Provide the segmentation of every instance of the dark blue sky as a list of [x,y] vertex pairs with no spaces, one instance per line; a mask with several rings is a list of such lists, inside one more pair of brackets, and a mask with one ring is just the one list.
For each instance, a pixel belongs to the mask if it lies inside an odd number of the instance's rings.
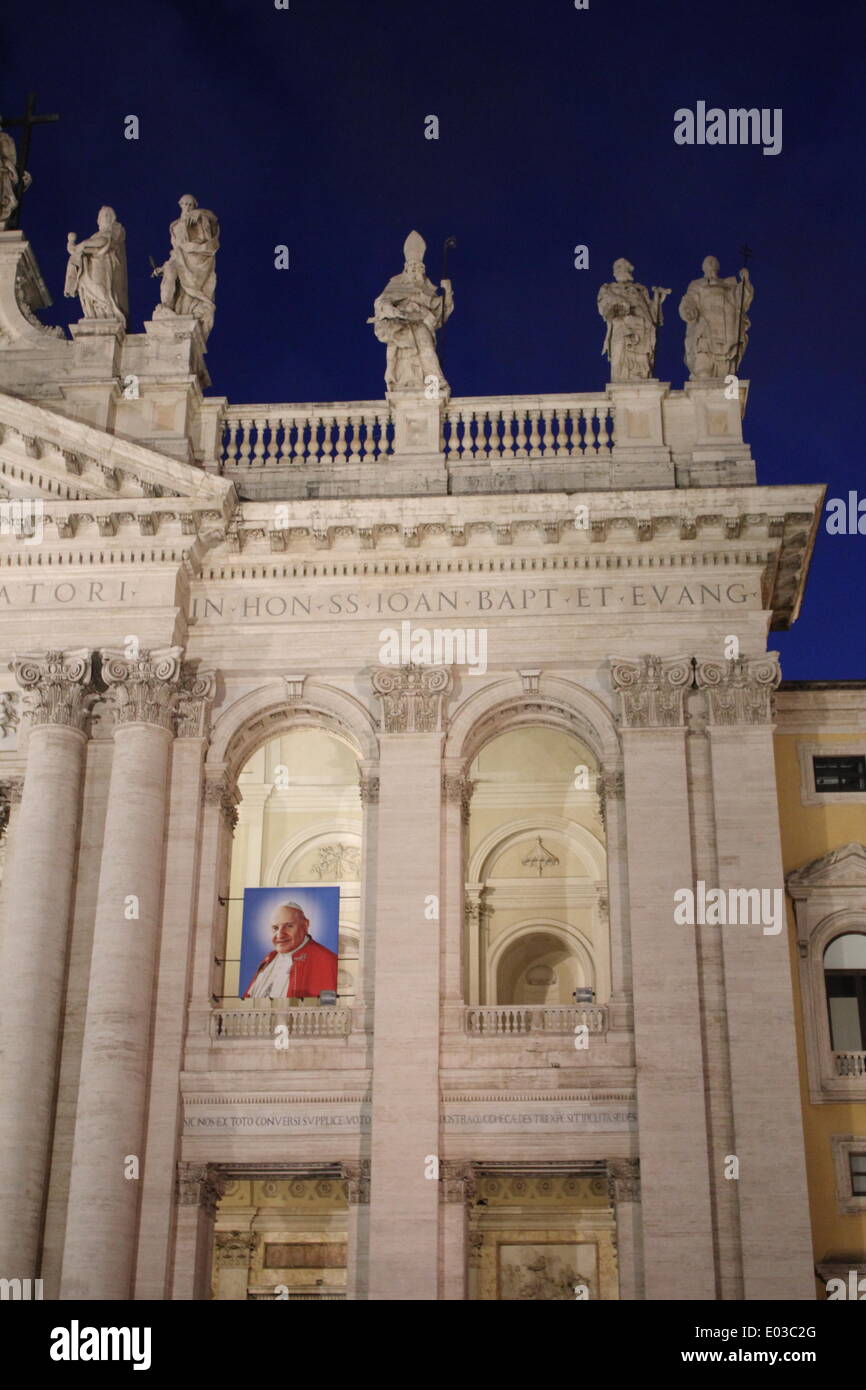
[[[179,195],[190,191],[221,220],[216,323],[207,354],[214,392],[236,403],[376,398],[381,396],[384,351],[365,322],[376,294],[401,266],[402,239],[414,225],[427,238],[430,277],[438,281],[443,236],[459,238],[450,266],[458,304],[448,330],[447,371],[455,395],[594,390],[607,380],[595,294],[616,256],[627,255],[642,282],[672,287],[655,370],[676,389],[685,381],[678,298],[708,252],[720,257],[723,275],[737,272],[742,241],[753,248],[752,340],[741,371],[753,383],[745,425],[762,483],[827,482],[830,496],[866,490],[864,455],[863,98],[862,9],[857,0],[593,1],[579,12],[570,0],[292,0],[287,12],[264,0],[67,4],[34,0],[0,26],[1,111],[20,115],[28,87],[38,91],[40,110],[61,111],[62,124],[35,131],[23,223],[56,303],[45,321],[66,323],[79,316],[77,302],[62,299],[66,232],[92,233],[100,204],[112,204],[127,230],[132,331],[140,331],[158,298],[146,257],[163,261]],[[860,603],[866,538],[821,534],[801,617],[790,634],[773,634],[788,679],[866,677],[866,627]],[[677,147],[672,113],[701,99],[709,106],[783,108],[783,152],[765,157],[759,147]],[[290,247],[291,269],[274,270],[274,246]],[[590,269],[575,271],[572,247],[589,246]],[[140,140],[124,140],[124,116],[140,117]],[[426,115],[440,117],[440,140],[424,139]]]

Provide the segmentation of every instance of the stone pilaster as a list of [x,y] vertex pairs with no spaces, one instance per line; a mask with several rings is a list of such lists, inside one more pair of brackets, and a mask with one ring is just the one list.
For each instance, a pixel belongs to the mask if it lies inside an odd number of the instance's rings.
[[368,1296],[369,1254],[370,1163],[367,1159],[354,1163],[343,1163],[342,1169],[347,1188],[348,1211],[347,1226],[347,1281],[346,1296],[348,1301],[366,1300]]
[[625,824],[625,778],[622,769],[606,768],[598,774],[596,788],[599,798],[599,809],[604,828],[608,864],[613,867],[599,897],[598,912],[600,917],[606,917],[606,929],[609,934],[611,958],[611,995],[609,1005],[609,1025],[612,1032],[621,1031],[631,1033],[633,1025],[631,1009],[631,960],[629,936],[626,925],[625,890],[627,876],[624,871],[627,855]]
[[24,716],[29,727],[26,771],[4,878],[5,925],[0,946],[0,977],[8,986],[0,1023],[0,1277],[38,1277],[41,1225],[53,1124],[54,1097],[75,876],[87,723],[91,700],[89,651],[54,652],[16,657],[11,666],[24,693]]
[[218,1173],[208,1165],[184,1162],[177,1164],[176,1197],[176,1227],[174,1275],[171,1299],[181,1301],[207,1299],[210,1294],[215,1218],[219,1199],[223,1191],[223,1183]]
[[636,1158],[613,1158],[607,1162],[610,1196],[615,1209],[617,1240],[617,1255],[621,1300],[639,1300],[644,1298],[644,1277],[642,1244],[640,1164]]
[[442,1205],[442,1280],[440,1298],[447,1301],[465,1301],[467,1297],[467,1251],[469,1203],[475,1196],[475,1173],[471,1164],[446,1160],[440,1166],[440,1198]]
[[115,715],[115,734],[93,941],[93,953],[78,1102],[61,1291],[61,1298],[126,1299],[131,1297],[144,1152],[147,1087],[155,969],[162,912],[163,869],[171,761],[172,727],[178,691],[181,649],[172,647],[130,659],[118,652],[102,652],[102,674]]
[[445,769],[442,778],[444,820],[443,949],[443,989],[449,1012],[456,1010],[452,1022],[456,1022],[464,997],[463,977],[465,954],[464,938],[465,924],[464,898],[465,890],[464,846],[474,785],[460,769],[453,770]]
[[376,895],[370,1233],[370,1298],[377,1300],[436,1300],[439,1229],[437,1184],[425,1176],[429,1157],[439,1154],[439,1015],[441,876],[441,786],[442,704],[452,680],[445,668],[376,668],[371,680],[382,705],[379,775],[377,891]]
[[[744,1300],[814,1299],[814,1286],[797,1062],[773,748],[772,692],[781,677],[775,652],[756,658],[697,662],[697,684],[706,693],[719,882],[710,886],[724,890],[730,903],[732,890],[768,890],[767,902],[778,904],[778,922],[731,923],[714,928],[721,934],[730,1072],[732,1121],[740,1177],[732,1179],[739,1201]],[[713,1152],[710,1159],[721,1171],[728,1155]]]
[[356,1026],[366,1027],[366,1009],[372,999],[374,983],[374,956],[373,923],[375,919],[376,866],[378,854],[378,816],[379,780],[377,764],[365,763],[359,767],[359,790],[362,814],[361,842],[362,846],[361,893],[359,928],[359,956],[355,998]]
[[643,1247],[647,1299],[713,1299],[716,1293],[709,1179],[697,956],[695,936],[674,922],[675,892],[694,883],[685,743],[684,696],[692,681],[692,659],[646,656],[639,660],[612,660],[612,682],[620,697],[626,795],[625,804],[632,973],[642,1185]]

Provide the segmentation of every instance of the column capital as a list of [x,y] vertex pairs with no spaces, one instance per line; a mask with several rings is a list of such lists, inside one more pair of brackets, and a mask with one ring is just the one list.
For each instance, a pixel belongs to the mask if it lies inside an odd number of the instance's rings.
[[374,668],[371,677],[374,694],[380,699],[382,708],[381,727],[383,732],[396,734],[440,732],[443,726],[442,699],[452,689],[452,672],[446,667],[410,665]]
[[628,1202],[637,1202],[641,1201],[640,1163],[638,1158],[613,1158],[607,1160],[608,1180],[609,1190],[612,1202],[616,1205]]
[[223,1194],[224,1184],[217,1171],[207,1164],[200,1164],[189,1162],[179,1162],[177,1168],[176,1190],[179,1205],[202,1207],[210,1213],[214,1213],[219,1199]]
[[43,725],[65,726],[84,732],[95,696],[91,687],[92,665],[91,654],[86,648],[67,652],[53,650],[42,653],[29,653],[13,657],[10,667],[24,692],[22,703],[24,717],[32,727]]
[[468,822],[471,799],[476,783],[462,773],[453,773],[443,770],[442,779],[442,794],[445,801],[451,803],[459,803],[461,808],[461,818],[464,823]]
[[474,1199],[476,1194],[476,1177],[473,1165],[462,1161],[444,1160],[440,1163],[440,1200],[445,1204],[453,1204],[462,1205]]
[[225,768],[206,769],[203,794],[205,805],[218,806],[229,828],[233,832],[238,822],[238,812],[237,807],[241,797],[237,784]]
[[698,688],[706,692],[708,724],[712,727],[746,724],[763,725],[769,724],[773,717],[773,693],[782,679],[778,653],[771,652],[757,658],[736,657],[725,660],[698,660],[696,666],[696,681]]
[[621,696],[621,728],[628,729],[674,728],[684,725],[684,692],[693,684],[693,659],[687,656],[664,658],[653,655],[645,655],[637,659],[610,658],[612,686]]
[[101,653],[101,672],[114,713],[116,727],[131,723],[146,723],[171,731],[181,669],[182,647],[172,647],[152,651],[142,650],[137,657],[129,658],[123,650],[104,649]]
[[218,1265],[223,1268],[247,1268],[253,1251],[257,1242],[257,1234],[251,1231],[227,1231],[215,1233],[215,1247]]
[[599,812],[603,827],[607,830],[606,813],[607,802],[611,799],[623,799],[625,790],[625,777],[623,769],[601,769],[598,774],[595,788],[599,801]]
[[380,779],[378,774],[361,767],[359,774],[359,792],[362,805],[378,803],[379,797]]
[[362,1160],[355,1163],[345,1161],[342,1165],[342,1175],[347,1184],[347,1198],[349,1205],[368,1205],[370,1200],[370,1185],[371,1167],[370,1160]]
[[185,664],[181,670],[177,691],[176,716],[176,733],[178,738],[206,738],[209,732],[211,711],[216,685],[216,673],[212,670]]

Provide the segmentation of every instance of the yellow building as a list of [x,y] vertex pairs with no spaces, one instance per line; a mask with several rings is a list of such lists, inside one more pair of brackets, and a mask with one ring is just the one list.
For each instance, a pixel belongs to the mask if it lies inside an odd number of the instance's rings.
[[783,860],[788,891],[789,928],[808,1177],[818,1298],[825,1298],[828,1279],[844,1280],[844,1293],[835,1285],[836,1297],[850,1297],[850,1270],[866,1275],[866,681],[784,682],[777,695],[776,758]]

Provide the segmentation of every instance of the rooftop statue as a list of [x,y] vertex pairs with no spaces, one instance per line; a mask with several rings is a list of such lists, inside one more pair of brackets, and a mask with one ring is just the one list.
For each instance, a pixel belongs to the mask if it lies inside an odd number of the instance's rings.
[[85,319],[115,319],[126,325],[128,314],[127,270],[124,230],[111,207],[103,206],[99,211],[97,219],[97,231],[82,242],[77,242],[75,233],[68,233],[67,250],[69,254],[64,293],[68,297],[78,296]]
[[[13,137],[0,128],[0,231],[6,230],[8,222],[19,205],[18,188],[17,150]],[[24,171],[21,179],[24,191],[31,185],[31,175]]]
[[602,285],[598,294],[598,311],[608,324],[602,352],[611,363],[611,380],[615,382],[651,378],[653,373],[658,328],[662,323],[662,305],[670,290],[653,286],[652,299],[646,287],[633,280],[633,266],[624,258],[619,258],[613,265],[614,282]]
[[718,379],[736,373],[746,349],[750,322],[746,315],[755,294],[747,268],[743,268],[737,277],[719,278],[720,263],[714,256],[707,256],[702,263],[703,276],[691,282],[679,305],[680,316],[686,322],[685,359],[692,379]]
[[160,304],[154,311],[154,319],[167,318],[175,315],[195,317],[200,322],[205,340],[212,329],[215,311],[214,299],[216,282],[215,258],[219,245],[219,224],[214,212],[198,207],[197,200],[191,195],[184,195],[179,201],[181,215],[170,226],[171,252],[167,262],[153,270],[153,275],[162,278]]
[[382,293],[374,302],[374,316],[366,321],[373,324],[376,338],[387,345],[385,382],[387,389],[424,389],[434,379],[437,395],[446,394],[449,390],[437,355],[436,335],[453,312],[453,293],[450,279],[442,279],[442,296],[427,277],[424,262],[426,244],[418,232],[412,231],[404,243],[404,272],[391,278]]

